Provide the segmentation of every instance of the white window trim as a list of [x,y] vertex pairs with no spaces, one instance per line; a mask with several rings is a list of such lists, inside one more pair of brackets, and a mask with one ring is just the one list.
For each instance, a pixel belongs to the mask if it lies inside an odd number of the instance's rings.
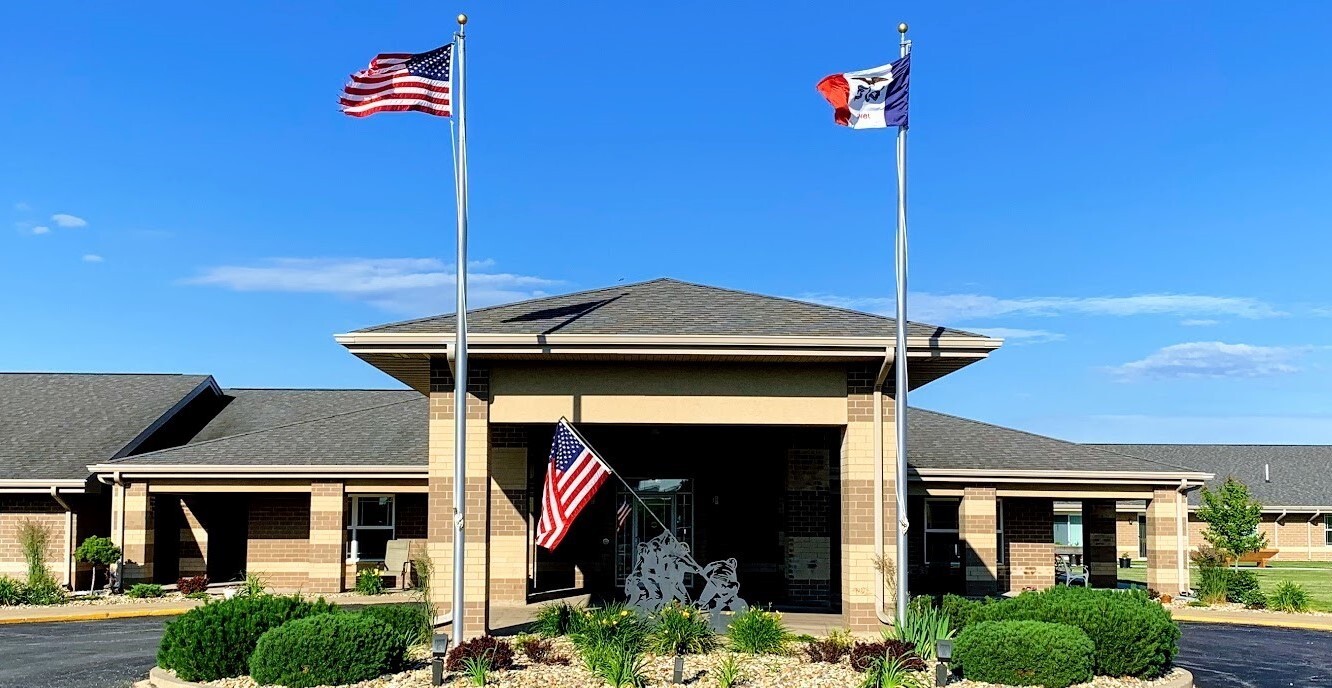
[[[359,557],[358,544],[358,530],[385,530],[390,531],[390,541],[396,537],[396,519],[397,515],[396,494],[360,494],[351,496],[351,512],[350,523],[346,528],[347,532],[348,554],[345,563],[354,564],[362,561],[369,562],[383,562],[385,559],[365,559]],[[390,506],[390,523],[386,526],[363,526],[357,525],[362,500],[376,500],[388,497]]]
[[[960,521],[961,517],[960,508],[960,500],[953,498],[926,498],[924,502],[924,516],[925,526],[923,530],[925,543],[922,554],[923,560],[926,565],[930,564],[928,540],[931,533],[948,534],[958,535],[959,547],[960,545]],[[958,516],[959,528],[930,528],[930,503],[946,503],[955,505],[959,508]],[[954,560],[950,560],[950,564],[958,563],[956,556]]]
[[1325,534],[1325,538],[1324,546],[1332,546],[1332,514],[1324,514],[1323,518]]

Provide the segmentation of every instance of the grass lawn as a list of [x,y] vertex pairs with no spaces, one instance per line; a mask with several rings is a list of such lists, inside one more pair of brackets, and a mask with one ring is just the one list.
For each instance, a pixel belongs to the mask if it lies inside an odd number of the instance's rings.
[[[1269,568],[1263,569],[1250,566],[1242,567],[1254,572],[1258,578],[1261,590],[1265,593],[1270,593],[1281,580],[1290,580],[1300,584],[1309,592],[1311,599],[1311,608],[1318,611],[1332,612],[1332,564],[1325,562],[1272,562]],[[1118,569],[1120,582],[1145,585],[1146,569],[1142,562],[1135,562],[1131,569]],[[1314,568],[1318,570],[1290,570],[1301,567]],[[1196,576],[1197,568],[1191,568],[1191,574]]]

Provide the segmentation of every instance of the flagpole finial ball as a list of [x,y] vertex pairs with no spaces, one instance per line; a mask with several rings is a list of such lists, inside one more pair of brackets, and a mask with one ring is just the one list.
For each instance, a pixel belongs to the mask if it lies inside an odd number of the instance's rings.
[[459,14],[457,17],[457,23],[460,25],[464,25],[467,23],[468,19],[467,15],[463,14]]
[[903,34],[907,33],[908,29],[908,24],[904,22],[899,24],[897,28],[899,33]]

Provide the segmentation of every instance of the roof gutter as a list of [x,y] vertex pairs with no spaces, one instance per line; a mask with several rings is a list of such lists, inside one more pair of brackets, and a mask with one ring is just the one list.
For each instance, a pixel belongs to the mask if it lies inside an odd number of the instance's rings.
[[1036,481],[1051,483],[1159,484],[1179,482],[1186,487],[1181,489],[1193,489],[1214,478],[1213,474],[1208,473],[1177,471],[1170,472],[1140,471],[1037,470],[1031,469],[993,469],[919,468],[914,470],[915,479],[924,482],[941,482],[983,480],[990,482],[1027,482]]
[[[885,598],[884,591],[887,585],[887,562],[885,555],[884,483],[885,475],[885,443],[883,417],[883,386],[891,369],[895,356],[895,349],[889,346],[884,348],[883,357],[875,382],[873,393],[875,478],[874,483],[874,523],[875,565],[878,582],[875,588],[875,612],[880,624],[889,625],[894,624],[894,617],[885,610]],[[896,509],[899,520],[905,520],[903,515],[906,505],[897,504]],[[904,575],[904,572],[897,571],[896,575]]]
[[91,464],[88,468],[101,481],[110,485],[105,476],[110,475],[117,481],[123,478],[160,478],[223,479],[252,478],[287,479],[335,476],[350,478],[369,478],[382,479],[405,478],[427,478],[428,466],[301,465],[190,465],[186,464],[136,465],[132,463]]
[[86,492],[86,479],[14,479],[12,480],[0,480],[0,494],[48,494],[52,489],[69,494],[78,494]]

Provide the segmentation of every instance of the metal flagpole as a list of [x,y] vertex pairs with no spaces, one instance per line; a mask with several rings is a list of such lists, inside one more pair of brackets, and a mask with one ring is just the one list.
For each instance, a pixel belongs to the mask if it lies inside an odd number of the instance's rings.
[[[896,536],[897,559],[896,566],[896,611],[900,627],[909,603],[907,539],[907,405],[908,383],[907,310],[907,235],[906,212],[906,155],[907,125],[898,126],[896,145],[898,210],[897,217],[895,261],[896,283],[895,362],[895,387],[894,412],[896,443],[896,509],[899,521]],[[900,54],[903,58],[910,52],[911,43],[906,36],[908,25],[902,22],[898,27],[900,35]]]
[[452,621],[455,648],[464,639],[465,521],[466,479],[466,424],[468,371],[467,362],[467,266],[468,202],[465,104],[466,92],[464,53],[466,15],[461,14],[456,18],[459,26],[455,40],[455,87],[450,96],[456,104],[457,138],[455,173],[457,204],[457,260],[455,272],[456,284],[456,327],[454,351],[454,371],[455,419],[453,492],[454,514]]

